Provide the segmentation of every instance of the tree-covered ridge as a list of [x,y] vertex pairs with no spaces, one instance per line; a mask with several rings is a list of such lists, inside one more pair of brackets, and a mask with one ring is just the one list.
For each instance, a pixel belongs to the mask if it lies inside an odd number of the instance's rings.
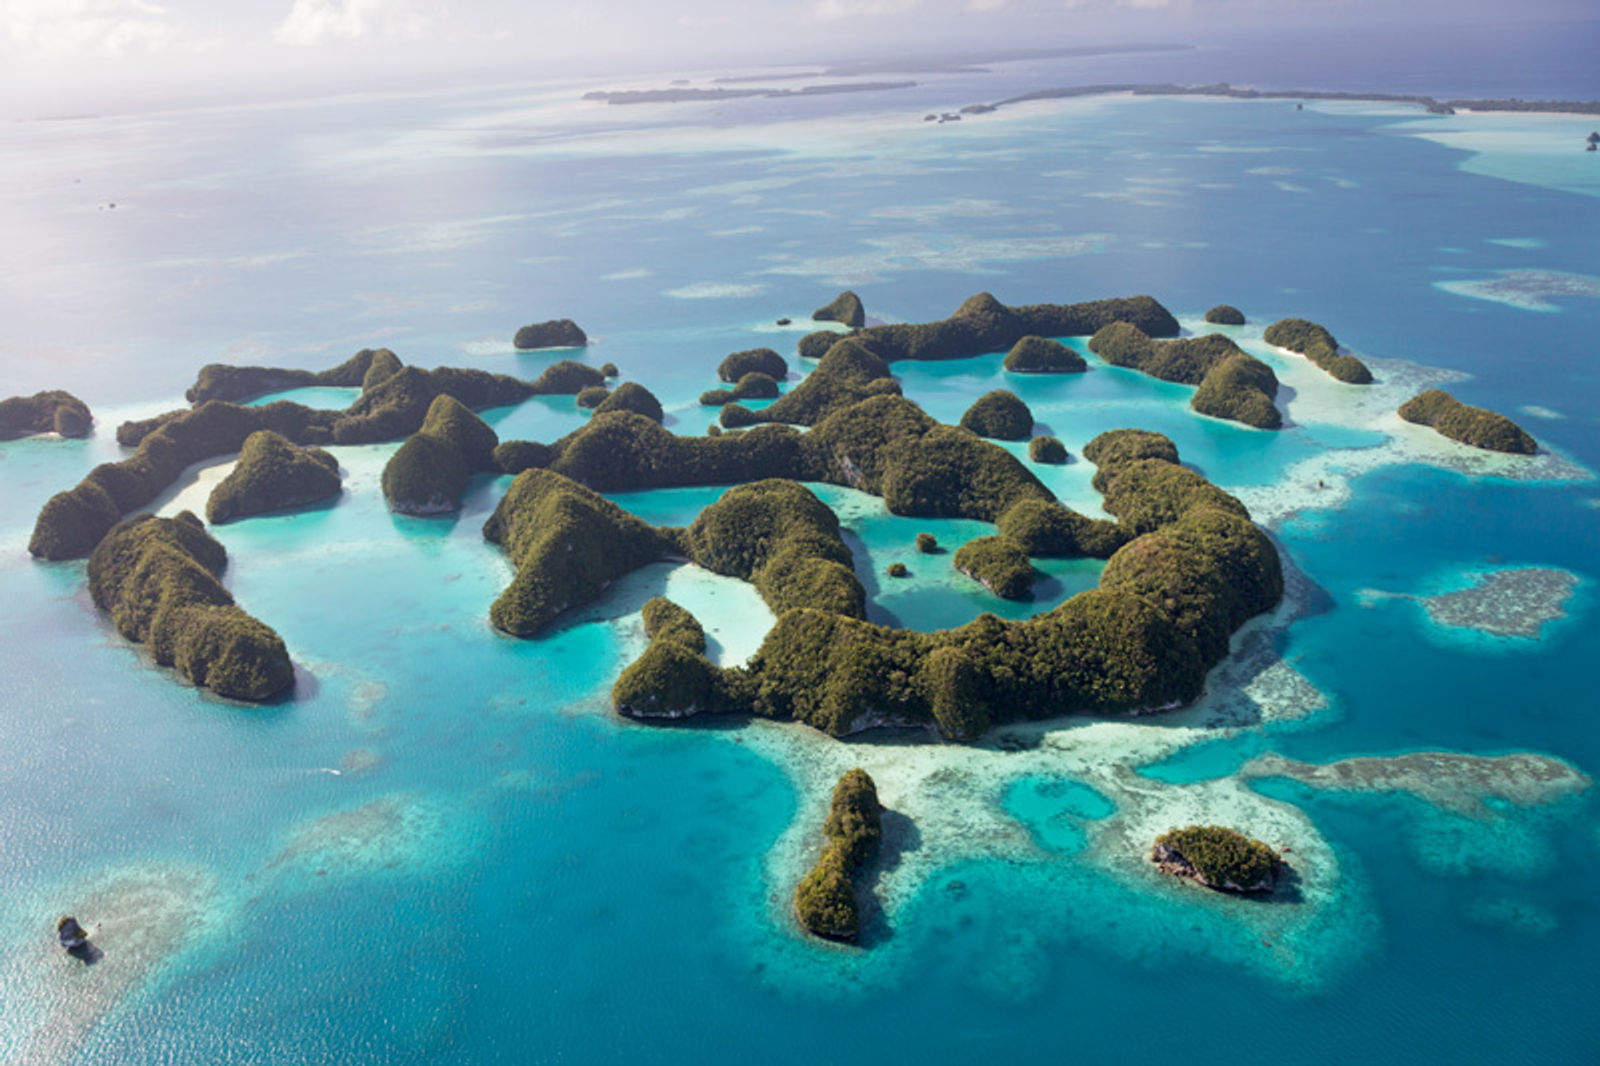
[[865,616],[865,592],[853,572],[851,552],[840,537],[838,516],[807,489],[792,480],[768,479],[734,487],[702,512],[680,540],[690,558],[709,571],[750,581],[776,614],[803,606],[856,618]]
[[1339,343],[1329,331],[1317,323],[1297,318],[1287,318],[1275,322],[1265,330],[1263,338],[1266,342],[1301,354],[1337,380],[1350,384],[1370,384],[1373,379],[1369,368],[1355,356],[1338,353]]
[[[650,705],[646,675],[678,679],[692,674],[697,708],[796,719],[838,736],[880,724],[929,725],[950,739],[971,739],[993,722],[1087,711],[1105,713],[1179,705],[1199,695],[1207,670],[1227,653],[1227,638],[1245,619],[1270,608],[1282,597],[1282,573],[1276,550],[1237,500],[1179,464],[1171,442],[1155,434],[1114,430],[1085,449],[1101,458],[1096,478],[1118,523],[1088,520],[1050,499],[1047,492],[1017,498],[996,517],[1012,560],[1026,566],[1028,551],[1111,555],[1099,587],[1025,622],[1006,622],[987,614],[958,629],[927,634],[877,625],[826,607],[803,605],[779,609],[775,626],[747,666],[722,670],[674,652],[652,652],[653,669],[630,676],[628,706]],[[919,428],[919,442],[946,432],[974,438],[955,427]],[[713,543],[724,534],[721,523],[707,523],[702,533]],[[886,418],[863,419],[882,433]],[[695,556],[707,550],[704,541],[685,550]]]
[[421,427],[396,450],[384,467],[380,483],[390,508],[398,513],[420,515],[456,511],[473,473],[498,471],[496,452],[499,442],[496,432],[470,409],[449,394],[440,394],[431,401]]
[[374,375],[374,383],[401,367],[398,359],[390,349],[363,349],[339,365],[324,371],[244,365],[208,364],[202,367],[194,384],[186,391],[185,398],[194,405],[214,400],[241,403],[269,393],[295,388],[316,386],[365,387],[369,373]]
[[[267,429],[298,445],[354,444],[399,439],[420,430],[433,399],[445,394],[474,409],[515,404],[535,394],[570,394],[605,380],[598,370],[569,360],[551,365],[533,383],[473,369],[442,367],[431,371],[399,365],[393,354],[381,349],[354,357],[334,371],[351,373],[363,367],[361,396],[345,412],[317,410],[283,400],[257,408],[216,400],[117,427],[118,443],[137,449],[126,459],[97,466],[74,488],[55,494],[40,511],[28,547],[35,557],[57,560],[85,557],[122,516],[148,505],[192,463],[237,453],[252,433]],[[213,383],[232,379],[230,374],[212,373]]]
[[513,474],[534,465],[545,466],[599,491],[736,483],[767,478],[826,481],[882,496],[892,513],[936,517],[968,517],[991,521],[1020,498],[1051,498],[1047,489],[1015,456],[967,431],[938,423],[910,401],[898,396],[878,396],[841,408],[803,434],[785,426],[770,425],[714,437],[680,437],[645,419],[627,414],[599,415],[578,430],[546,446],[510,441],[500,449],[502,471]]
[[1230,828],[1212,825],[1197,825],[1171,830],[1156,838],[1150,857],[1164,873],[1189,878],[1206,887],[1221,891],[1238,892],[1271,892],[1284,865],[1283,860],[1270,846]]
[[257,701],[271,698],[293,685],[293,670],[286,648],[276,632],[239,608],[219,580],[228,560],[224,546],[208,535],[199,519],[188,511],[170,520],[144,513],[121,523],[100,540],[88,562],[89,589],[95,606],[109,615],[118,632],[127,639],[147,644],[156,663],[173,668],[193,683],[230,698]]
[[1089,348],[1114,366],[1135,369],[1163,380],[1199,386],[1189,405],[1198,412],[1265,429],[1279,429],[1283,421],[1273,402],[1279,384],[1270,367],[1239,349],[1233,341],[1220,334],[1163,341],[1153,340],[1137,327],[1120,321],[1102,328],[1089,340]]
[[491,606],[490,619],[496,627],[515,636],[532,637],[547,627],[564,609],[593,600],[609,583],[675,550],[675,544],[660,532],[599,495],[551,471],[533,468],[518,475],[483,528],[485,539],[504,548],[516,569],[512,581]]
[[752,411],[737,405],[724,406],[720,421],[725,428],[738,428],[765,422],[813,425],[828,414],[876,395],[899,394],[900,388],[881,359],[851,336],[832,344],[814,370],[778,400],[760,411]]
[[1401,406],[1397,412],[1406,421],[1431,427],[1446,437],[1477,448],[1513,454],[1534,455],[1539,448],[1534,438],[1513,421],[1495,412],[1462,403],[1443,390],[1431,389],[1421,393]]
[[261,430],[251,434],[245,441],[233,470],[214,487],[208,499],[206,510],[208,522],[219,523],[252,515],[295,508],[338,495],[342,488],[337,460],[322,448],[302,448],[270,430]]
[[855,768],[842,775],[835,787],[823,829],[824,843],[817,864],[798,882],[794,897],[795,914],[804,928],[815,935],[834,940],[854,941],[860,933],[859,907],[854,875],[873,855],[881,839],[881,807],[873,780],[863,769]]
[[781,394],[777,381],[770,375],[757,371],[751,371],[739,378],[732,389],[715,389],[702,393],[699,399],[700,404],[706,406],[718,406],[744,399],[775,399]]
[[734,699],[726,692],[724,674],[706,658],[705,632],[690,612],[659,595],[646,603],[642,613],[645,630],[650,642],[643,654],[622,671],[612,688],[612,703],[619,714],[641,718],[677,718],[732,709]]
[[94,420],[87,405],[70,393],[62,390],[47,390],[26,397],[20,396],[0,400],[0,441],[11,440],[31,435],[54,432],[63,437],[76,438],[87,436]]
[[1026,337],[1089,336],[1111,322],[1124,321],[1138,326],[1151,336],[1173,336],[1180,330],[1176,319],[1150,295],[1062,305],[1048,304],[1008,307],[988,293],[979,293],[965,301],[949,318],[931,323],[880,325],[857,331],[849,336],[887,363],[899,360],[942,360],[968,357],[989,352],[1005,351]]

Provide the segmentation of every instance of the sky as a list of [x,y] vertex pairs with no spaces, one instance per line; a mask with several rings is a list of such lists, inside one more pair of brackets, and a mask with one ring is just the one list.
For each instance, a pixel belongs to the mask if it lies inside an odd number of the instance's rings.
[[1187,44],[1197,37],[1276,24],[1343,26],[1400,20],[1491,21],[1593,17],[1592,0],[685,0],[673,4],[652,0],[0,0],[0,91],[6,112],[62,112],[161,97],[194,99],[304,94],[335,85],[391,87],[397,79],[465,78],[479,71],[487,81],[507,77],[684,69],[741,63],[812,62],[856,56],[875,47],[923,50],[1064,46],[1137,40]]

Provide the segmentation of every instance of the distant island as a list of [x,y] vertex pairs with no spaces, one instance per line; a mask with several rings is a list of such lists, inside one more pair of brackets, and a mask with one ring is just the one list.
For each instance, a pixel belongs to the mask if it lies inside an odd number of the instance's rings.
[[582,99],[614,105],[716,101],[758,97],[773,98],[806,97],[848,93],[886,91],[913,88],[919,83],[913,81],[888,82],[844,82],[810,85],[799,88],[751,88],[745,89],[676,87],[646,90],[592,91],[583,94]]
[[1463,110],[1476,111],[1544,112],[1600,115],[1600,100],[1526,100],[1518,98],[1439,99],[1429,95],[1318,90],[1264,90],[1233,86],[1225,81],[1201,85],[1184,85],[1173,83],[1109,83],[1041,89],[993,102],[969,105],[961,110],[966,114],[981,114],[1010,105],[1032,101],[1124,93],[1146,96],[1204,96],[1240,99],[1277,99],[1303,101],[1311,100],[1411,104],[1421,107],[1429,113],[1449,115]]

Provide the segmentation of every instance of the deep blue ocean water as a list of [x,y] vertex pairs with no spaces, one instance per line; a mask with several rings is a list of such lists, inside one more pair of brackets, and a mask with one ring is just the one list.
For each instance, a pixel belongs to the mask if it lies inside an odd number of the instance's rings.
[[[790,354],[809,312],[848,285],[884,320],[931,320],[982,288],[1013,304],[1150,292],[1183,317],[1226,300],[1260,324],[1289,313],[1321,320],[1358,353],[1463,371],[1456,395],[1507,412],[1580,465],[1600,469],[1594,348],[1600,302],[1579,283],[1538,311],[1437,286],[1510,276],[1541,292],[1555,275],[1595,279],[1600,170],[1576,193],[1563,155],[1593,123],[1521,116],[1434,120],[1384,108],[1151,99],[1042,104],[936,127],[920,115],[1064,78],[1013,69],[933,80],[907,96],[632,110],[578,104],[568,85],[15,126],[6,130],[4,391],[72,388],[97,410],[95,438],[0,444],[0,870],[0,1056],[83,1062],[684,1062],[714,1055],[819,1061],[1103,1058],[1181,1053],[1199,1061],[1590,1063],[1600,1052],[1592,958],[1600,946],[1600,838],[1589,798],[1472,819],[1396,794],[1333,794],[1271,779],[1253,787],[1306,812],[1354,886],[1346,939],[1266,976],[1212,949],[1219,904],[1130,886],[1091,862],[1083,844],[1115,805],[1081,781],[1025,776],[969,800],[1006,811],[1042,849],[1026,864],[955,857],[877,931],[868,955],[805,943],[768,903],[767,858],[815,783],[752,750],[737,723],[653,729],[615,720],[602,697],[638,644],[637,604],[662,589],[691,601],[730,655],[760,626],[747,589],[651,568],[542,639],[517,642],[489,630],[485,610],[511,571],[479,532],[506,481],[480,478],[458,517],[423,520],[388,515],[376,481],[392,445],[339,449],[347,490],[335,507],[221,526],[235,596],[284,635],[302,674],[293,700],[245,709],[184,689],[117,638],[87,601],[81,564],[36,564],[23,549],[37,507],[116,451],[115,422],[177,405],[200,363],[219,359],[322,368],[375,344],[422,365],[472,365],[534,377],[553,356],[511,351],[509,334],[527,320],[574,316],[596,339],[582,359],[613,362],[662,397],[674,432],[702,433],[715,413],[694,403],[727,351],[768,343]],[[1362,475],[1340,508],[1304,511],[1273,531],[1317,593],[1276,649],[1323,693],[1323,711],[1199,744],[1141,770],[1153,787],[1222,778],[1263,750],[1311,761],[1439,749],[1486,755],[1531,750],[1600,770],[1594,722],[1596,483],[1522,484],[1407,464]],[[908,395],[948,422],[988,388],[1013,386],[1074,455],[1100,430],[1131,423],[1171,434],[1186,460],[1226,487],[1264,486],[1320,450],[1377,445],[1373,432],[1308,421],[1274,436],[1203,419],[1186,410],[1188,390],[1097,365],[1084,376],[1013,380],[994,357],[894,368]],[[1099,565],[1052,561],[1033,604],[995,601],[910,544],[926,528],[951,550],[983,525],[891,517],[871,497],[815,485],[841,516],[877,619],[932,630],[991,610],[1022,618],[1094,583]],[[207,924],[162,964],[103,1003],[76,993],[48,948],[49,922],[110,879],[147,886],[156,927],[179,907],[162,887],[200,884]],[[1464,573],[1523,564],[1567,569],[1584,583],[1538,641],[1444,633],[1409,599],[1366,599],[1364,590],[1427,595]],[[551,440],[582,424],[583,413],[558,396],[489,415],[501,436]],[[717,489],[618,494],[617,501],[655,522],[687,523]],[[1092,467],[1081,460],[1040,474],[1065,500],[1093,512]],[[1491,130],[1482,157],[1417,136],[1435,129]]]

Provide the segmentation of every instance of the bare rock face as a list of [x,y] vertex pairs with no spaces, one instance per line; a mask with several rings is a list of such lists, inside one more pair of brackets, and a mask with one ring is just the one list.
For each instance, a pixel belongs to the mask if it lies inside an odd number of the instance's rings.
[[523,326],[514,335],[514,347],[523,350],[550,348],[585,347],[589,341],[585,332],[571,319],[559,319]]

